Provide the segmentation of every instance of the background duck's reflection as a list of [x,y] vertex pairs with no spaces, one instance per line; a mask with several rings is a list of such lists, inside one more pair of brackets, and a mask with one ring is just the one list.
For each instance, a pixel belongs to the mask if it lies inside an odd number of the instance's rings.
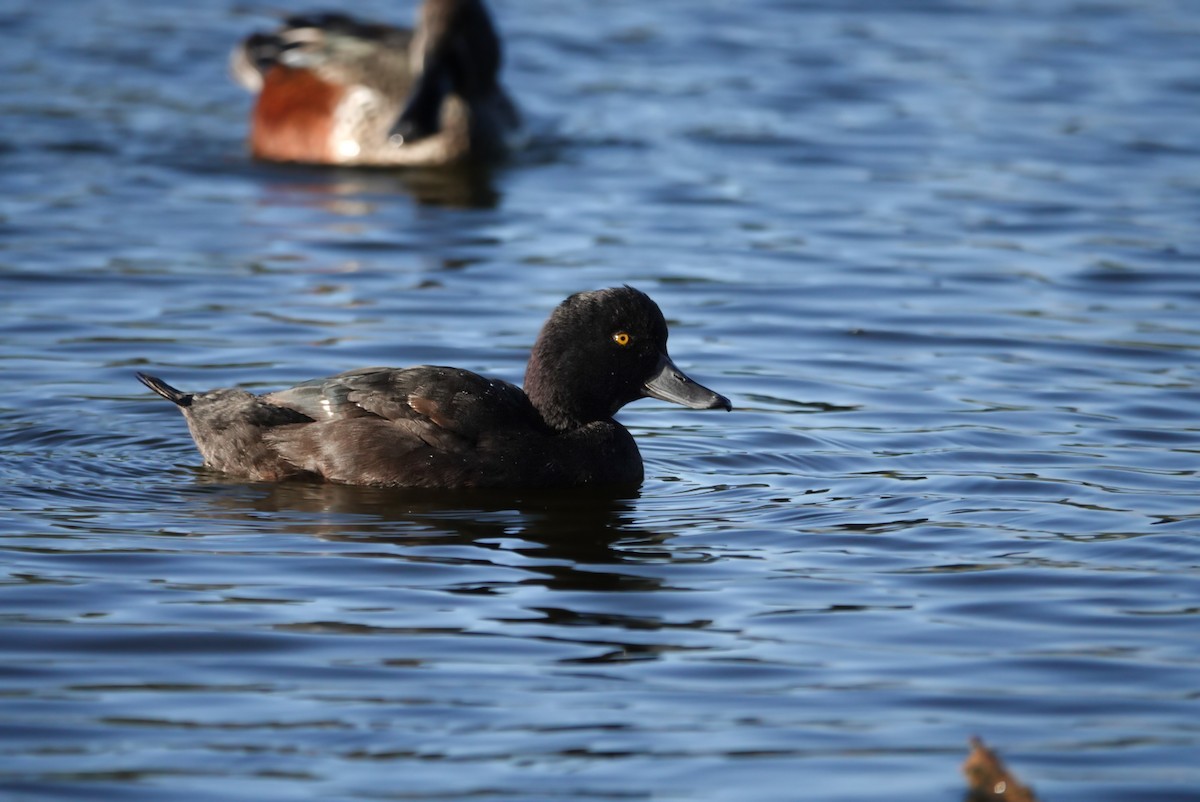
[[486,165],[463,165],[438,169],[413,168],[400,170],[326,167],[258,163],[241,169],[249,171],[262,180],[269,195],[297,197],[316,204],[332,213],[345,216],[356,216],[364,214],[363,199],[375,196],[390,198],[398,194],[410,197],[420,205],[458,209],[491,209],[497,207],[502,196],[496,186],[493,168]]

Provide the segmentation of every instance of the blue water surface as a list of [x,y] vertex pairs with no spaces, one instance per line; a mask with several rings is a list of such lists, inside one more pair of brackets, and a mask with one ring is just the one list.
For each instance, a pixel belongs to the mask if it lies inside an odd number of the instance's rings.
[[[530,141],[508,164],[482,175],[359,171],[253,164],[243,149],[250,99],[225,76],[225,56],[236,39],[270,24],[281,3],[6,0],[0,17],[0,583],[0,790],[11,800],[391,800],[784,802],[963,799],[967,738],[980,734],[1046,802],[1200,800],[1200,230],[1200,5],[1187,0],[825,0],[491,1],[507,44],[506,80],[529,119]],[[566,294],[628,282],[650,293],[667,313],[676,362],[735,403],[730,415],[641,402],[621,412],[646,457],[647,480],[637,493],[422,495],[346,487],[248,484],[202,470],[179,413],[133,380],[144,369],[186,389],[272,388],[362,365],[454,364],[518,382],[540,322]],[[407,23],[412,4],[362,0],[354,13]]]

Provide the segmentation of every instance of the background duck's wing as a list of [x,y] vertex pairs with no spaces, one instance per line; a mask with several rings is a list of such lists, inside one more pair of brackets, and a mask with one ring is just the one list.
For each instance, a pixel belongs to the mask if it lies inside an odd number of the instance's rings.
[[357,19],[343,13],[315,13],[290,16],[275,31],[254,33],[240,42],[230,55],[230,70],[236,81],[252,92],[262,91],[265,76],[276,66],[301,69],[313,69],[338,77],[341,83],[370,83],[377,66],[384,65],[388,76],[401,79],[405,88],[397,91],[401,97],[412,78],[408,54],[413,35],[411,30]]

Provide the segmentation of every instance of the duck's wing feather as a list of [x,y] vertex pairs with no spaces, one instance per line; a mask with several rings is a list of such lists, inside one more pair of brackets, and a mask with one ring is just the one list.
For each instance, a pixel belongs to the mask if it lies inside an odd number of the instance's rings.
[[[305,383],[264,397],[266,403],[294,410],[313,419],[312,423],[274,428],[264,436],[278,455],[296,468],[336,482],[401,486],[477,486],[496,482],[496,459],[521,457],[548,427],[521,389],[506,382],[488,379],[466,370],[433,365],[405,369],[367,368]],[[497,440],[518,443],[516,451],[496,447]]]
[[543,426],[542,419],[521,389],[505,381],[489,379],[467,370],[440,366],[420,366],[406,369],[365,368],[303,383],[291,388],[264,396],[263,400],[271,404],[295,410],[319,422],[367,418],[393,422],[410,421],[426,423],[437,428],[475,441],[482,431]]

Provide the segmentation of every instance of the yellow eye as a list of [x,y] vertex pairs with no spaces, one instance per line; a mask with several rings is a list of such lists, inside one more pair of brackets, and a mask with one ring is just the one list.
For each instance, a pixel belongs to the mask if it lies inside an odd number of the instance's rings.
[[629,345],[632,339],[630,335],[623,331],[615,333],[612,337],[613,341],[619,346],[624,347]]

